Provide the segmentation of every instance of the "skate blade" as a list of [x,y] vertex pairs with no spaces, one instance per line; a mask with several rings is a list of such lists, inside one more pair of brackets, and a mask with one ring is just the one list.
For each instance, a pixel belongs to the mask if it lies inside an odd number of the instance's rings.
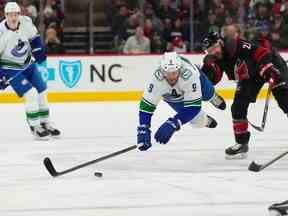
[[51,138],[49,136],[43,137],[35,137],[34,135],[34,140],[39,141],[47,141]]
[[228,160],[238,160],[245,159],[249,156],[248,155],[247,153],[238,153],[240,154],[232,155],[227,155],[226,153],[225,158]]
[[61,139],[61,134],[59,135],[51,135],[50,133],[50,137],[53,139]]

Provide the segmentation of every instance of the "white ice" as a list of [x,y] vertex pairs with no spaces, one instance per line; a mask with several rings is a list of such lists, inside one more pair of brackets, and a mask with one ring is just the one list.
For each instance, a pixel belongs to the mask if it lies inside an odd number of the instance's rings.
[[[245,160],[231,161],[224,160],[224,149],[234,143],[231,124],[230,105],[225,112],[214,109],[210,104],[205,104],[205,110],[217,119],[219,124],[217,129],[194,129],[187,125],[173,137],[170,143],[166,145],[154,144],[150,151],[142,152],[135,150],[56,178],[51,177],[42,164],[44,157],[49,156],[59,172],[66,169],[135,144],[138,113],[138,106],[137,102],[109,103],[69,103],[51,104],[51,115],[55,124],[64,131],[61,139],[48,141],[34,141],[26,124],[22,104],[0,104],[1,133],[0,156],[0,216],[18,215],[25,216],[134,216],[163,216],[261,216],[268,215],[267,207],[273,203],[288,199],[288,161],[285,157],[258,174],[247,171],[248,165],[253,159],[262,164],[288,149],[287,118],[278,107],[275,101],[272,101],[264,134],[251,129],[252,134],[249,157]],[[153,123],[153,131],[174,112],[165,104],[161,102],[154,116]],[[250,107],[249,119],[258,125],[260,124],[265,101],[260,101]],[[103,178],[94,177],[93,172],[103,172]]]

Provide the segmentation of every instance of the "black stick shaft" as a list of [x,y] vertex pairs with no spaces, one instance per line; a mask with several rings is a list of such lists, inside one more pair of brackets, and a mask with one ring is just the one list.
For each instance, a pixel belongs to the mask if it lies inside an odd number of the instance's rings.
[[91,161],[89,161],[85,163],[78,165],[66,170],[59,172],[58,171],[56,176],[54,176],[54,177],[62,175],[79,169],[90,165],[107,159],[111,158],[116,156],[127,152],[137,148],[137,145],[134,145],[126,148],[112,153],[101,157]]
[[266,163],[261,166],[261,170],[264,169],[272,164],[283,157],[288,154],[288,151],[287,151],[285,152],[284,152],[270,161]]
[[265,104],[263,114],[261,125],[262,126],[257,126],[252,123],[248,121],[251,126],[255,129],[259,131],[263,132],[265,127],[268,111],[270,99],[271,91],[272,91],[272,87],[269,85],[265,101]]

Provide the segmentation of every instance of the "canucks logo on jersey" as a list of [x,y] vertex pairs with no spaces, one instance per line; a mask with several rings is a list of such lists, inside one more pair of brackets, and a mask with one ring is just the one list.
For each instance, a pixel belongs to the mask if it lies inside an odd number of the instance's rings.
[[20,39],[18,39],[18,42],[16,46],[11,50],[11,54],[16,57],[20,57],[24,56],[30,51],[30,47],[27,41],[23,41]]
[[71,61],[73,62],[65,61],[60,61],[59,64],[59,70],[60,76],[63,82],[67,87],[71,88],[75,86],[78,82],[80,79],[82,72],[82,65],[80,61],[80,60],[76,61]]

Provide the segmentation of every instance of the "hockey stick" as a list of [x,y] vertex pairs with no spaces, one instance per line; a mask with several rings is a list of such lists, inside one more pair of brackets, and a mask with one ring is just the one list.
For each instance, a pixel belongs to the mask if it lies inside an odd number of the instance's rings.
[[90,165],[107,159],[111,158],[116,156],[127,152],[133,150],[137,148],[137,144],[126,148],[112,153],[101,157],[96,159],[73,167],[63,171],[59,172],[57,172],[50,159],[51,158],[46,157],[43,162],[46,168],[51,175],[51,176],[55,177],[66,174],[79,169]]
[[265,101],[265,104],[263,114],[261,126],[257,126],[254,124],[252,124],[249,120],[248,122],[252,127],[258,131],[263,132],[265,127],[268,111],[270,99],[270,97],[272,89],[271,85],[269,85]]
[[248,170],[255,172],[258,172],[264,169],[272,164],[283,157],[288,154],[288,151],[287,151],[285,152],[284,152],[276,157],[270,161],[266,163],[261,165],[262,164],[258,164],[254,161],[251,162],[248,168]]

